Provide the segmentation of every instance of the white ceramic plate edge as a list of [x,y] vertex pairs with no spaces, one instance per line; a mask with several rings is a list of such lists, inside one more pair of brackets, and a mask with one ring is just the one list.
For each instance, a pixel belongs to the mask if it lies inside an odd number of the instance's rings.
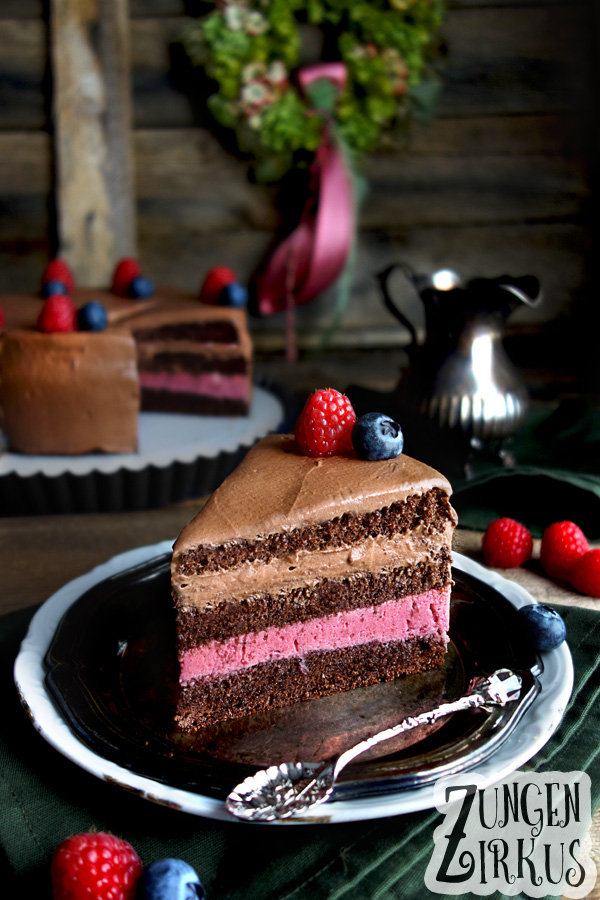
[[[156,782],[100,757],[78,740],[54,706],[45,687],[43,659],[62,616],[74,601],[96,583],[172,550],[172,540],[122,553],[65,585],[48,599],[34,615],[15,662],[14,677],[21,700],[38,732],[56,749],[79,766],[97,777],[122,786],[149,800],[196,815],[222,820],[240,822],[227,813],[221,801]],[[477,767],[484,788],[516,770],[535,755],[548,741],[560,723],[572,691],[574,675],[572,657],[565,642],[556,650],[543,654],[544,671],[541,677],[542,691],[508,740],[487,760]],[[355,800],[341,801],[318,807],[303,816],[273,824],[316,824],[349,822],[401,814],[433,808],[433,784],[420,789]],[[485,582],[497,590],[518,608],[536,601],[525,589],[461,554],[453,553],[453,566]]]

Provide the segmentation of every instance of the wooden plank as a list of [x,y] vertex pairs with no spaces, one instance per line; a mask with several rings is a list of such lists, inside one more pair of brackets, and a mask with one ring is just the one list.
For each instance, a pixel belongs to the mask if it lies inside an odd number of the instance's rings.
[[[451,9],[442,30],[449,48],[439,115],[563,111],[571,108],[585,81],[591,77],[586,54],[581,52],[589,30],[592,2],[512,7],[485,7]],[[136,91],[135,120],[138,127],[151,127],[156,121],[151,110],[144,104],[144,98],[152,90],[155,115],[166,115],[170,124],[175,125],[174,112],[169,110],[168,87],[160,76],[160,68],[164,66],[165,48],[177,44],[184,19],[166,17],[162,19],[141,19],[132,21],[132,42]],[[171,75],[175,82],[180,78],[181,90],[193,84],[187,60],[172,58]]]
[[442,29],[448,48],[448,64],[444,72],[443,89],[439,111],[440,115],[465,115],[563,111],[589,107],[589,97],[585,97],[588,86],[592,84],[591,51],[588,47],[588,37],[593,26],[592,3],[571,3],[554,6],[507,8],[468,8],[451,10]]
[[[428,125],[417,126],[393,154],[381,154],[380,158],[386,166],[395,159],[400,167],[406,156],[564,156],[581,158],[587,149],[587,137],[580,117],[572,115],[526,115],[501,117],[451,118],[438,120]],[[246,178],[246,168],[244,163],[226,153],[210,131],[201,128],[177,129],[138,129],[133,135],[139,193],[144,196],[170,194],[183,195],[194,193],[224,165],[232,170],[227,174],[235,179]],[[51,139],[46,132],[0,131],[0,191],[34,193],[50,189]]]
[[48,91],[48,84],[46,76],[48,59],[46,35],[46,27],[41,19],[28,20],[9,19],[0,21],[0,128],[20,129],[24,128],[37,129],[45,127],[48,120],[45,97]]
[[[383,307],[373,275],[394,262],[406,261],[418,272],[428,273],[447,266],[458,270],[465,279],[481,276],[536,274],[544,285],[545,301],[537,310],[522,309],[512,319],[516,324],[541,323],[569,313],[586,279],[585,255],[589,251],[590,241],[586,230],[579,225],[559,223],[543,224],[444,228],[405,228],[393,233],[362,232],[351,301],[334,344],[338,346],[404,346],[409,337]],[[214,265],[231,265],[239,278],[244,283],[268,245],[270,234],[244,230],[205,236],[192,222],[169,228],[142,214],[140,218],[140,255],[145,267],[159,283],[176,284],[193,291],[197,290],[206,272]],[[317,340],[333,317],[335,298],[332,292],[297,311],[299,337],[302,345],[309,345]],[[281,315],[254,322],[253,330],[260,348],[281,348],[284,344],[285,325]],[[403,309],[420,329],[423,324],[423,309],[411,288],[399,278],[394,286]]]
[[589,151],[591,123],[588,117],[567,112],[558,114],[484,115],[469,117],[440,117],[427,124],[417,124],[411,130],[402,146],[405,153],[423,155],[527,155],[586,155]]
[[[586,172],[579,159],[535,152],[516,154],[491,154],[486,142],[472,146],[470,153],[459,153],[460,145],[455,142],[456,155],[443,155],[441,138],[436,156],[421,152],[422,141],[417,139],[412,152],[371,160],[368,167],[370,192],[362,220],[363,228],[384,229],[389,225],[452,224],[581,216],[590,195]],[[210,133],[195,131],[136,132],[137,196],[146,202],[147,214],[168,223],[168,227],[195,220],[203,233],[243,228],[275,229],[278,223],[273,190],[248,182],[245,165],[224,153]],[[48,190],[50,178],[50,149],[47,135],[0,134],[0,191],[35,193]],[[529,149],[537,150],[535,141]]]
[[107,284],[118,257],[135,253],[135,237],[133,191],[133,165],[130,147],[129,44],[126,0],[54,0],[52,10],[52,39],[54,82],[54,105],[59,251],[69,262],[80,285]]
[[43,269],[50,255],[50,236],[47,195],[43,194],[22,196],[3,193],[0,197],[0,293],[7,293],[38,289]]
[[43,193],[49,194],[51,189],[51,164],[52,152],[50,135],[43,132],[0,132],[0,195],[5,193],[27,195]]
[[[165,17],[190,15],[190,4],[184,0],[129,0],[129,13],[132,18]],[[0,19],[9,18],[27,18],[40,19],[44,17],[46,3],[42,0],[2,0],[0,7]],[[564,5],[565,0],[448,0],[448,10],[459,8],[504,7]]]
[[504,156],[469,156],[458,157],[406,157],[403,161],[378,159],[370,162],[366,169],[369,192],[361,219],[363,228],[376,229],[393,222],[400,226],[446,225],[557,219],[579,216],[590,193],[585,174],[580,167],[561,157],[535,156],[514,157]]
[[[417,272],[428,273],[447,267],[456,269],[464,277],[536,274],[544,286],[544,303],[536,310],[521,310],[510,319],[511,326],[564,320],[577,311],[577,301],[588,283],[587,258],[590,251],[590,234],[583,226],[573,223],[498,224],[469,227],[408,227],[386,232],[362,232],[351,303],[334,343],[339,346],[405,346],[409,337],[382,306],[373,274],[394,262],[407,261]],[[271,232],[245,228],[208,234],[199,229],[197,217],[176,221],[151,216],[142,200],[139,205],[139,254],[142,267],[155,281],[197,291],[207,271],[216,264],[230,265],[241,281],[245,283],[271,240]],[[38,290],[42,270],[49,254],[47,207],[45,196],[0,197],[0,291]],[[301,342],[306,345],[321,335],[333,316],[335,297],[331,294],[297,311]],[[280,315],[252,323],[258,344],[264,348],[283,348],[285,325]],[[405,313],[422,328],[424,311],[411,288],[398,276],[393,283],[395,293]]]
[[45,12],[45,4],[44,0],[3,0],[0,4],[0,19],[34,19],[43,20]]
[[[566,111],[580,101],[591,78],[587,36],[592,32],[592,0],[564,3],[458,6],[450,9],[443,31],[449,48],[439,117]],[[181,31],[189,17],[172,14],[131,19],[132,75],[134,98],[134,119],[137,127],[183,127],[198,124],[199,108],[193,69],[180,47]],[[42,128],[46,122],[43,99],[44,88],[45,25],[40,19],[0,19],[0,128]],[[165,12],[173,12],[173,6],[165,6]]]
[[[447,8],[451,11],[455,9],[467,9],[487,7],[501,8],[504,7],[542,7],[565,5],[568,0],[447,0]],[[587,2],[587,0],[570,0],[570,2],[572,6]]]
[[[368,171],[369,193],[361,218],[362,227],[371,230],[393,227],[452,225],[581,217],[590,189],[579,168],[560,157],[469,157],[407,157],[388,161],[387,166],[380,160],[371,163]],[[278,222],[271,194],[263,186],[249,185],[242,171],[224,164],[211,170],[214,178],[204,179],[185,193],[167,180],[160,185],[154,176],[150,184],[161,193],[153,194],[144,188],[139,191],[148,215],[172,223],[196,221],[199,233],[206,234],[249,227],[274,230]],[[285,194],[280,204],[291,210],[301,206],[300,198]],[[287,226],[294,224],[290,215]]]

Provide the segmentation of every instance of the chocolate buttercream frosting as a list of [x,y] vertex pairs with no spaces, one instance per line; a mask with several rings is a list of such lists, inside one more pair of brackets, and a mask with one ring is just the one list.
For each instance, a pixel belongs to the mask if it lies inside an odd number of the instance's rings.
[[351,455],[322,458],[312,458],[301,453],[292,435],[272,435],[265,438],[252,448],[237,468],[212,495],[206,505],[184,529],[174,545],[174,569],[180,555],[197,546],[215,546],[238,540],[257,540],[267,535],[329,520],[350,512],[358,514],[368,513],[404,500],[412,494],[420,494],[436,488],[450,496],[452,487],[445,477],[430,467],[403,454],[393,460],[363,461]]
[[122,453],[136,451],[139,402],[139,389],[134,340],[128,331],[110,328],[102,332],[80,332],[45,334],[35,331],[15,330],[4,333],[2,351],[2,377],[0,381],[0,403],[3,407],[4,423],[12,451],[37,454],[79,454],[98,451]]

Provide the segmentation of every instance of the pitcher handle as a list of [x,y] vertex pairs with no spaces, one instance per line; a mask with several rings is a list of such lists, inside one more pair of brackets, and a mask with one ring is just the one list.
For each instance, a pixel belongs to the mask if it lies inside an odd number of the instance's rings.
[[415,327],[395,304],[391,297],[389,290],[389,278],[394,270],[400,269],[411,284],[415,284],[416,277],[408,265],[402,263],[398,263],[389,266],[381,272],[377,273],[376,277],[379,283],[384,303],[389,312],[406,328],[412,338],[406,352],[410,352],[417,347],[417,333]]

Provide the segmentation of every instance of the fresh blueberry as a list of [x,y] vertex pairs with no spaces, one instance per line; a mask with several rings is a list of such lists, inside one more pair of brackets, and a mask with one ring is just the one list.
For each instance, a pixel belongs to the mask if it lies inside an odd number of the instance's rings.
[[248,299],[248,290],[237,282],[232,282],[224,286],[219,296],[219,303],[224,306],[229,306],[239,308],[247,307]]
[[566,637],[566,626],[561,616],[552,608],[546,605],[538,604],[532,604],[520,608],[519,613],[523,619],[538,651],[549,651],[561,645]]
[[190,865],[180,859],[166,858],[151,863],[144,871],[142,878],[144,900],[199,900],[205,896],[204,890],[196,872]]
[[384,414],[375,412],[366,414],[356,421],[352,429],[352,444],[357,454],[360,459],[372,461],[396,458],[402,451],[404,443],[403,435],[399,424]]
[[153,296],[155,291],[154,283],[149,279],[142,275],[140,275],[133,278],[129,284],[128,293],[130,297],[137,299],[147,299]]
[[103,304],[99,301],[90,301],[80,308],[77,315],[78,329],[82,331],[102,331],[107,327],[108,321],[107,313]]
[[51,280],[42,285],[42,296],[45,298],[56,295],[68,295],[69,292],[64,282],[57,280]]

